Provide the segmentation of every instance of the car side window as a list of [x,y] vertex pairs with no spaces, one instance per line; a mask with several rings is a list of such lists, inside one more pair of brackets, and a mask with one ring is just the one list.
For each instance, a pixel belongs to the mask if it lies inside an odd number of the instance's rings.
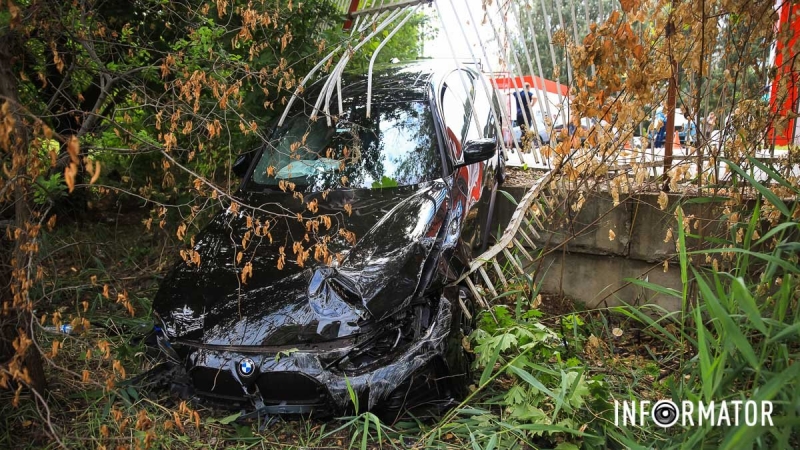
[[446,138],[452,155],[456,161],[460,159],[462,146],[467,140],[475,138],[476,127],[472,118],[472,105],[474,98],[474,92],[473,79],[466,71],[456,70],[446,77],[443,85],[442,98],[442,113],[444,121]]
[[[483,138],[490,138],[496,136],[496,120],[493,111],[499,111],[499,105],[495,105],[497,101],[492,88],[487,80],[485,83],[480,80],[476,80],[474,84],[475,85],[474,116],[475,137],[468,135],[468,139]],[[483,131],[478,133],[479,129]]]

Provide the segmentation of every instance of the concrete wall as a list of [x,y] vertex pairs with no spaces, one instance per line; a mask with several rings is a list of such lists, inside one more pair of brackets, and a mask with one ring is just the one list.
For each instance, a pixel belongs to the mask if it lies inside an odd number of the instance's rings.
[[[560,208],[558,212],[561,216],[546,224],[548,231],[535,240],[538,247],[553,248],[562,243],[567,243],[545,257],[537,276],[545,292],[563,294],[586,304],[589,308],[618,305],[624,303],[635,304],[656,303],[669,310],[680,309],[680,299],[659,294],[628,284],[625,278],[638,278],[681,291],[680,270],[675,255],[678,236],[677,220],[673,212],[680,196],[670,195],[668,208],[663,212],[658,205],[658,194],[638,194],[623,201],[615,208],[611,196],[603,193],[588,194],[582,209],[576,214],[568,208]],[[716,219],[722,214],[722,203],[683,202],[684,215],[690,218],[690,233],[708,236],[722,232],[728,227]],[[507,224],[515,206],[503,196],[499,196],[497,219],[500,224]],[[525,192],[525,188],[509,187],[503,189],[519,200]],[[698,238],[688,238],[687,243],[690,250],[699,244]],[[671,258],[669,269],[664,273],[663,260]],[[667,232],[672,227],[674,237],[665,243]],[[609,230],[613,230],[616,239],[609,240]]]

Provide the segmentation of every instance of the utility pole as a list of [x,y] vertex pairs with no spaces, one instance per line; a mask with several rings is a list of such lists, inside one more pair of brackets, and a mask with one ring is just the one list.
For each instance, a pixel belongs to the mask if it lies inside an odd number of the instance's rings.
[[[667,98],[667,112],[665,147],[663,174],[666,188],[669,184],[669,178],[668,173],[671,168],[673,156],[673,146],[675,127],[675,120],[676,98],[678,75],[678,66],[673,54],[671,40],[675,33],[674,25],[671,15],[665,30],[671,71],[668,87]],[[676,3],[673,1],[673,10]]]

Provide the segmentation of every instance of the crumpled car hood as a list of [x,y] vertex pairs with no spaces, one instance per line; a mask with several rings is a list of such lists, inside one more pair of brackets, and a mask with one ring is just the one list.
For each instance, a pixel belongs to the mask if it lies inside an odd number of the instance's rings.
[[[310,257],[301,268],[292,254],[293,239],[302,240],[306,233],[305,225],[295,218],[281,218],[270,227],[271,241],[265,237],[252,239],[240,264],[235,261],[247,228],[245,216],[227,211],[220,214],[198,235],[195,247],[201,259],[200,267],[180,263],[168,274],[154,300],[154,310],[162,319],[168,336],[210,345],[277,346],[324,342],[360,334],[365,324],[373,324],[403,308],[430,283],[439,253],[436,246],[448,222],[449,201],[448,186],[440,180],[419,185],[389,189],[332,191],[325,200],[319,198],[319,214],[336,215],[337,222],[328,233],[335,237],[328,242],[329,252],[347,252],[341,263],[327,266]],[[266,210],[301,212],[318,194],[307,194],[303,204],[289,194],[249,194],[242,200],[251,205],[261,205]],[[355,233],[358,241],[352,248],[336,230],[337,226]],[[253,272],[245,285],[240,282],[240,271],[246,261],[251,261]],[[277,269],[280,246],[285,248],[286,258],[283,270]],[[344,204],[352,205],[352,214],[343,213]]]

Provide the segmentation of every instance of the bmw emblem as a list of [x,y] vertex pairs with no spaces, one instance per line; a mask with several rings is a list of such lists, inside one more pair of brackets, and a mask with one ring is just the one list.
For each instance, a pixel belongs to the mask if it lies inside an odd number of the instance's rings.
[[239,363],[237,367],[238,372],[240,376],[244,377],[248,377],[252,375],[255,371],[255,363],[252,359],[248,358],[243,358]]

